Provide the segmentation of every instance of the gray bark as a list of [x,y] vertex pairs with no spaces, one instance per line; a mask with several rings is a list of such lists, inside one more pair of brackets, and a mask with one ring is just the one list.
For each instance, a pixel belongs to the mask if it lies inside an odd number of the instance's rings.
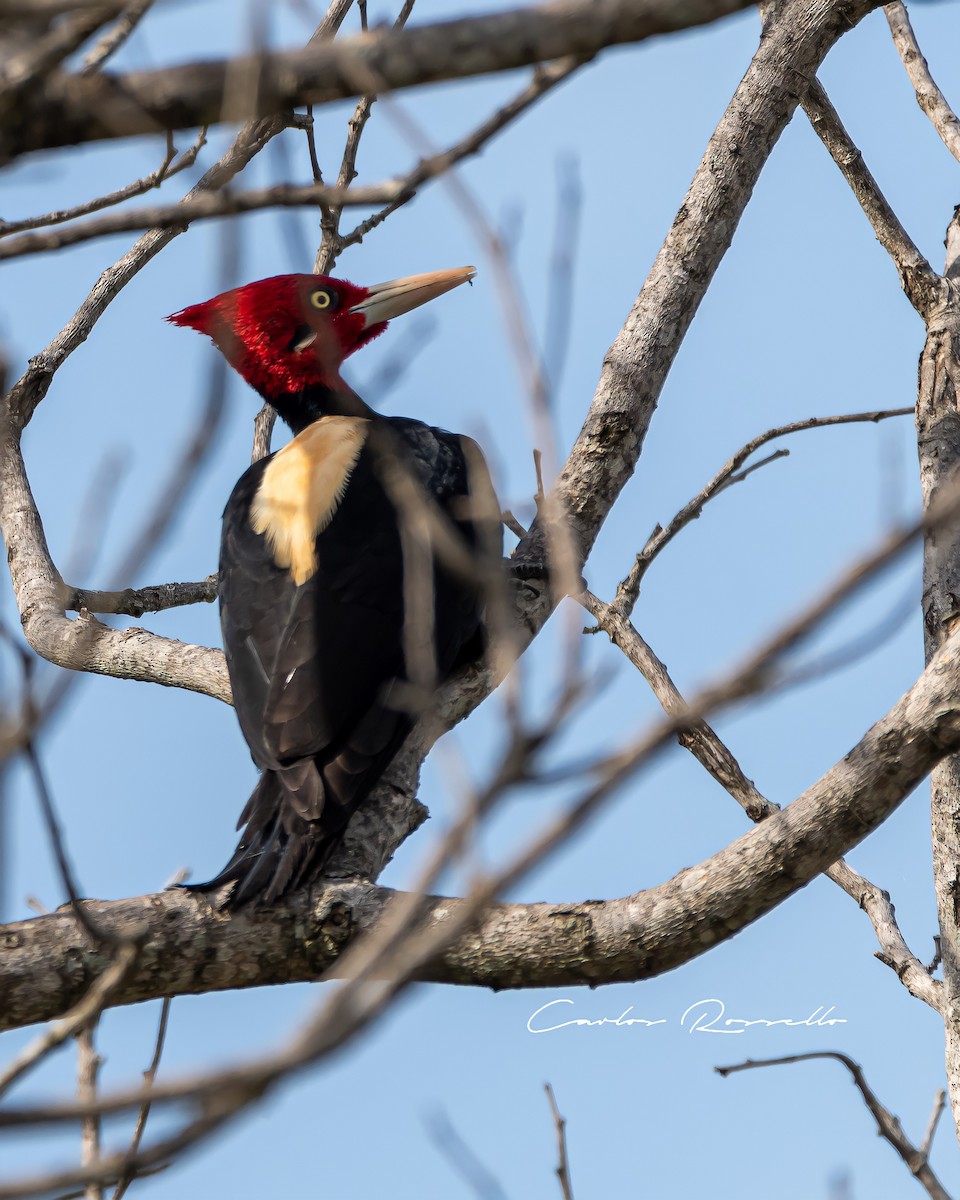
[[[361,95],[508,70],[567,56],[590,57],[608,46],[633,42],[711,21],[748,6],[751,0],[565,0],[487,16],[368,34],[283,54],[269,54],[225,62],[198,62],[168,69],[117,76],[56,73],[28,93],[13,120],[0,133],[0,161],[34,150],[273,115],[297,105],[318,105]],[[250,80],[250,87],[230,87],[238,79]],[[848,5],[838,1],[833,6],[839,15]]]

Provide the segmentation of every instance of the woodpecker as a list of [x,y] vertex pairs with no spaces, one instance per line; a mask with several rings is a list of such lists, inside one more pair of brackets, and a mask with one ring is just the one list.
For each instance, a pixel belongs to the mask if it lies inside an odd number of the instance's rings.
[[234,855],[218,875],[193,890],[213,891],[233,882],[226,906],[269,903],[318,876],[349,822],[398,751],[415,721],[414,684],[438,683],[483,653],[482,588],[478,579],[411,530],[438,516],[471,555],[503,553],[499,511],[482,455],[471,439],[404,417],[384,417],[368,406],[340,377],[342,361],[383,332],[388,321],[474,278],[475,268],[465,266],[363,287],[321,275],[282,275],[241,286],[171,315],[167,320],[205,333],[250,386],[275,408],[294,435],[285,447],[253,464],[238,480],[224,510],[219,567],[219,601],[224,648],[239,724],[261,775],[236,825],[245,827]]

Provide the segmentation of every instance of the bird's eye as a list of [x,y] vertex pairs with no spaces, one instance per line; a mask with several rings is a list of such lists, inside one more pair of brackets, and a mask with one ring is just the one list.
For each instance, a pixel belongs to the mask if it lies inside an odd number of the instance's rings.
[[326,311],[336,308],[338,300],[337,294],[329,289],[317,289],[312,292],[309,298],[311,306],[318,311]]

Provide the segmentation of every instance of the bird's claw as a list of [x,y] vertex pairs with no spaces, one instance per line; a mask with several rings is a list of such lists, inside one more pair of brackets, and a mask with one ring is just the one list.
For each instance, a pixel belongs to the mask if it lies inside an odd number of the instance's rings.
[[509,559],[507,563],[507,569],[510,576],[518,581],[523,582],[532,580],[547,581],[550,575],[549,567],[544,560],[515,560]]

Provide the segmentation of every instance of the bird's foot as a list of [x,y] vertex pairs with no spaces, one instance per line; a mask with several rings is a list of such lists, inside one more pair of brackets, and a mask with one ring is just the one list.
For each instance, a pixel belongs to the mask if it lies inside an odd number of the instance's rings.
[[542,560],[521,560],[507,559],[506,564],[507,571],[510,577],[524,583],[533,580],[546,581],[550,578],[550,571],[546,562]]
[[[532,582],[538,582],[557,586],[558,578],[557,572],[552,570],[547,562],[543,560],[520,560],[506,559],[507,575],[521,585],[527,585]],[[571,594],[575,595],[587,590],[587,584],[582,576],[578,576],[575,584],[571,589],[568,580],[563,581]],[[533,588],[528,588],[532,593],[537,591]]]

